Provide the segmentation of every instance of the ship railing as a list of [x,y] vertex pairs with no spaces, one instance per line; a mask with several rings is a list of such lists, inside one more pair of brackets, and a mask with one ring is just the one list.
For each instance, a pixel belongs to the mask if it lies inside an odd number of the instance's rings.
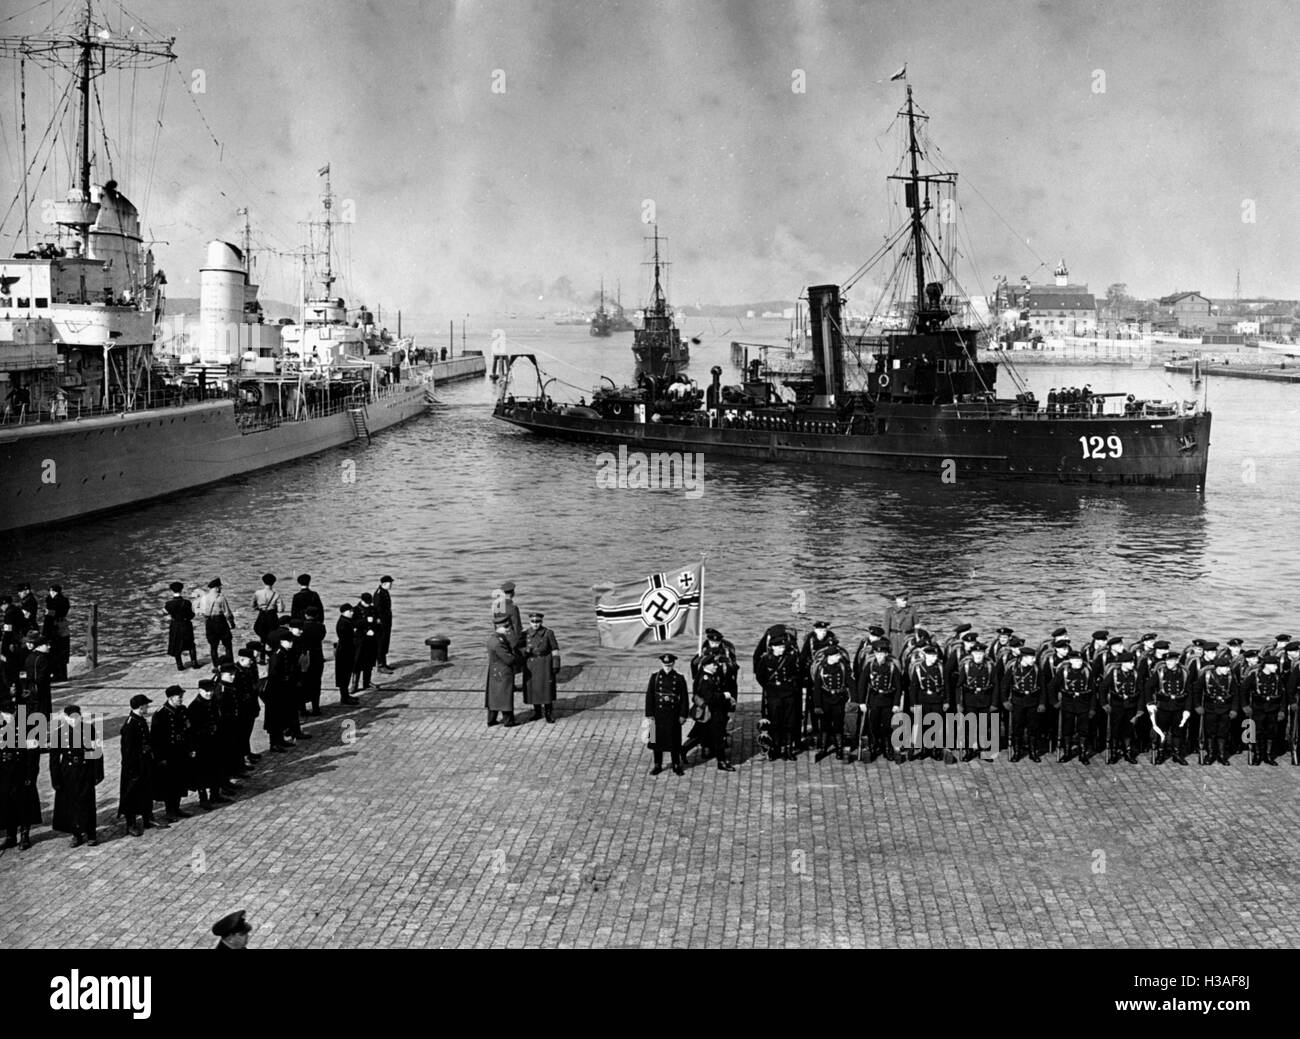
[[235,392],[212,388],[201,394],[192,389],[181,394],[173,390],[162,392],[142,392],[133,396],[129,403],[119,394],[112,395],[107,404],[102,402],[89,404],[55,397],[42,400],[35,405],[7,406],[0,410],[0,426],[43,426],[100,417],[117,416],[139,412],[181,407],[207,401],[239,399]]

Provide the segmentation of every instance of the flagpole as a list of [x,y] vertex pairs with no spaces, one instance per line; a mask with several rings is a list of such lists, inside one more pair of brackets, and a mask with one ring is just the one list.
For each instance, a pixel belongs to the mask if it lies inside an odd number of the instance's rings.
[[700,576],[700,604],[699,619],[697,627],[697,656],[702,654],[702,650],[704,635],[704,597],[705,575],[705,557],[702,553],[701,559]]

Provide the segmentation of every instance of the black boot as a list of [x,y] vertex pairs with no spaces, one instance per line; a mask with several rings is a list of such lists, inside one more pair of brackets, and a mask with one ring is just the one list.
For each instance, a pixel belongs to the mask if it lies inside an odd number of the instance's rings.
[[513,711],[508,712],[504,712],[504,721],[503,723],[504,727],[514,727],[517,723]]
[[661,751],[653,751],[653,767],[650,773],[653,777],[663,772],[663,756]]
[[1074,745],[1072,744],[1066,747],[1060,759],[1060,763],[1066,763],[1073,759],[1075,752]]
[[542,709],[540,705],[533,705],[533,711],[532,720],[542,720]]
[[1230,763],[1226,739],[1220,739],[1216,741],[1217,747],[1217,752],[1216,759],[1218,764],[1225,766],[1230,766]]
[[1026,753],[1024,745],[1022,741],[1013,741],[1013,753],[1010,759],[1010,763],[1016,763],[1023,759]]
[[838,737],[834,739],[834,752],[836,760],[840,761],[844,761],[844,752],[842,739]]
[[1263,754],[1257,741],[1250,749],[1249,765],[1254,766],[1259,766],[1263,758]]
[[553,724],[555,721],[553,710],[553,703],[548,703],[544,705],[544,716],[547,723]]
[[1108,765],[1114,765],[1121,759],[1121,753],[1117,750],[1112,749],[1108,755],[1107,762]]
[[1172,736],[1172,756],[1174,761],[1181,766],[1187,766],[1188,763],[1183,753],[1182,740],[1180,736]]
[[19,850],[27,850],[32,847],[32,843],[30,839],[30,826],[22,826],[20,830]]
[[493,710],[488,710],[488,718],[487,723],[488,727],[492,727],[498,724],[497,718],[498,712]]
[[1084,740],[1080,745],[1079,750],[1079,759],[1082,764],[1088,765],[1090,762],[1091,753],[1088,748],[1088,741]]

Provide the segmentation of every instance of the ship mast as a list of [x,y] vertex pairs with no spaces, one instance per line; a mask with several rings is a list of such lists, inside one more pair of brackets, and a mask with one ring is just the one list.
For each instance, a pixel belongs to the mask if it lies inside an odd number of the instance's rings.
[[[86,0],[84,24],[82,37],[78,44],[81,52],[79,58],[79,89],[81,93],[81,109],[78,165],[79,163],[79,187],[82,194],[82,199],[88,201],[90,196],[90,155],[89,148],[90,126],[90,100],[91,36],[91,0]],[[87,231],[82,229],[83,239]]]
[[652,310],[655,315],[662,316],[666,313],[666,299],[660,282],[660,272],[661,268],[658,245],[657,222],[654,226],[653,240],[654,244],[654,283],[652,295]]
[[325,230],[326,234],[325,255],[325,271],[322,279],[325,289],[325,297],[330,297],[332,285],[336,279],[332,272],[332,206],[334,197],[332,193],[329,164],[327,163],[322,171],[326,181],[325,192],[323,198],[325,213]]
[[[75,31],[52,29],[31,36],[0,36],[0,55],[31,59],[38,65],[49,68],[71,69],[76,87],[80,94],[74,175],[75,187],[68,192],[68,203],[54,203],[54,223],[74,230],[81,243],[83,255],[89,255],[89,231],[95,220],[95,213],[91,203],[91,103],[92,81],[111,69],[144,68],[176,60],[172,47],[176,38],[159,38],[150,33],[114,32],[106,25],[96,30],[92,0],[84,0],[83,11],[77,18]],[[63,55],[68,51],[76,51],[75,65]],[[28,170],[25,163],[22,173],[26,193]],[[23,93],[25,102],[25,64],[23,74]]]
[[923,232],[919,185],[918,152],[915,129],[915,120],[912,89],[910,83],[907,87],[907,111],[909,138],[910,178],[906,188],[907,204],[911,210],[911,228],[914,257],[916,288],[915,313],[919,324],[919,316],[924,305],[925,278],[922,251]]

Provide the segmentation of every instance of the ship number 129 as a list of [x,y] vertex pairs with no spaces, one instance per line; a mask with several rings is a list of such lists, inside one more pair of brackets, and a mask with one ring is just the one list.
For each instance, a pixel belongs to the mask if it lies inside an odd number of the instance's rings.
[[1082,458],[1089,459],[1117,458],[1123,455],[1123,446],[1120,438],[1114,434],[1104,438],[1098,435],[1092,436],[1082,436],[1078,438],[1082,446]]

